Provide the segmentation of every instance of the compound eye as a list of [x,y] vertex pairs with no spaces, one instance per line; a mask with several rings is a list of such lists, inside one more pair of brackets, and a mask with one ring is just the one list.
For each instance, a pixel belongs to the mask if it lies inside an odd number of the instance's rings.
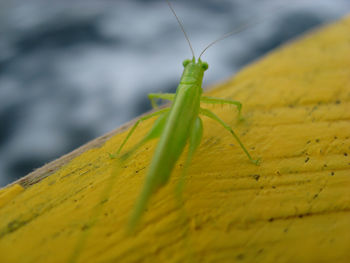
[[188,59],[187,59],[183,61],[183,66],[185,67],[192,61]]
[[206,62],[202,62],[202,66],[203,70],[207,70],[208,68],[208,64]]

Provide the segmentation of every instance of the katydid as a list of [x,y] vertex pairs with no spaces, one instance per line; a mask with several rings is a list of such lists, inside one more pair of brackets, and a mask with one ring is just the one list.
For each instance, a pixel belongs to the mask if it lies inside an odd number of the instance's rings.
[[[242,104],[238,101],[202,96],[202,82],[204,73],[208,68],[208,64],[202,61],[201,57],[208,48],[218,41],[238,31],[232,32],[215,41],[210,44],[203,50],[198,59],[195,58],[194,52],[188,37],[181,23],[169,1],[167,0],[169,6],[181,28],[190,47],[192,54],[192,59],[188,59],[183,62],[184,70],[179,84],[175,94],[168,94],[158,93],[148,94],[153,106],[156,107],[155,100],[160,99],[172,101],[171,106],[144,116],[137,121],[132,127],[116,153],[110,157],[126,160],[132,153],[149,140],[159,138],[150,166],[148,170],[143,188],[132,213],[129,223],[129,230],[133,231],[142,214],[145,209],[152,194],[167,183],[174,168],[187,143],[189,144],[186,160],[183,170],[185,174],[193,156],[201,141],[203,130],[202,120],[199,115],[203,115],[216,121],[231,133],[245,153],[250,161],[258,165],[258,160],[254,160],[232,128],[211,111],[200,106],[200,103],[209,104],[230,104],[236,106],[238,110],[238,116],[240,117]],[[140,123],[155,116],[159,116],[148,134],[129,151],[119,156],[123,147]]]
[[[159,99],[172,101],[171,106],[151,113],[140,118],[132,127],[124,140],[115,154],[110,154],[110,157],[122,162],[129,158],[136,150],[150,140],[159,138],[150,166],[147,173],[145,183],[130,217],[128,228],[129,233],[133,232],[144,211],[151,196],[155,192],[167,183],[176,163],[180,157],[187,143],[189,144],[187,155],[178,186],[179,192],[181,195],[183,180],[193,156],[201,141],[203,132],[203,126],[200,115],[208,117],[217,122],[232,134],[249,159],[249,160],[258,165],[258,160],[254,160],[249,153],[232,128],[211,111],[200,106],[200,103],[209,104],[231,104],[238,108],[238,116],[240,119],[242,106],[240,102],[232,100],[202,96],[202,82],[204,73],[208,68],[208,64],[202,61],[201,57],[206,50],[217,42],[233,34],[241,31],[251,25],[247,24],[225,35],[209,44],[201,53],[197,60],[188,37],[181,23],[169,1],[167,0],[169,6],[181,28],[192,52],[192,59],[188,59],[183,62],[184,70],[178,87],[175,94],[163,93],[157,94],[153,93],[149,95],[153,108],[157,108],[155,101]],[[124,146],[137,127],[141,122],[157,116],[157,118],[148,134],[129,150],[125,153],[120,155]],[[68,262],[77,262],[86,241],[89,231],[85,231],[80,237]],[[118,170],[117,165],[110,176],[111,181],[103,193],[102,203],[107,199],[113,186],[115,175]],[[91,227],[97,222],[101,209],[101,205],[97,205],[94,209],[89,221],[85,226]]]

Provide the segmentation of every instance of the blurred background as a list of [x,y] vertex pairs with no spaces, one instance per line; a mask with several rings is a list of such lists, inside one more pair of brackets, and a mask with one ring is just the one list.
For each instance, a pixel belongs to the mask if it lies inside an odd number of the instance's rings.
[[[119,126],[125,122],[150,109],[147,92],[174,92],[182,72],[182,60],[191,57],[190,50],[178,25],[165,0],[29,0],[0,0],[0,187],[23,176],[46,163]],[[312,28],[338,19],[350,12],[350,0],[224,0],[220,1],[206,0],[172,0],[173,5],[187,32],[197,55],[210,42],[239,26],[255,21],[259,23],[215,45],[202,58],[210,64],[204,80],[204,86],[224,80],[252,61],[274,48]]]

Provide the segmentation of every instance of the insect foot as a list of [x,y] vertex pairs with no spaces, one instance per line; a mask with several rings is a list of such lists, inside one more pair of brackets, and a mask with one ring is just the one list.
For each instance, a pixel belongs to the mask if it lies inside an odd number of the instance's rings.
[[111,160],[112,159],[116,159],[117,157],[117,155],[115,154],[108,153],[108,154]]
[[259,158],[255,160],[252,159],[251,161],[256,165],[259,166],[261,162],[261,158]]

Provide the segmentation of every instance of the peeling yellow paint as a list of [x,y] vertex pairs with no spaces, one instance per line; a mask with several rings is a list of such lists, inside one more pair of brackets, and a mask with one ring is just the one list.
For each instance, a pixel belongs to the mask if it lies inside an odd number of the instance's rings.
[[[129,213],[139,193],[156,142],[149,143],[141,149],[121,169],[117,169],[114,161],[107,154],[116,150],[126,133],[113,136],[101,147],[88,150],[42,181],[24,190],[16,184],[0,193],[0,262],[69,262],[75,250],[78,262],[305,262],[349,262],[350,254],[350,39],[350,19],[347,18],[280,49],[248,67],[236,76],[207,93],[211,96],[236,99],[242,102],[245,121],[237,123],[235,109],[225,106],[209,106],[212,110],[233,126],[254,157],[262,157],[262,164],[258,167],[251,164],[228,132],[210,120],[204,118],[204,138],[190,168],[186,183],[183,207],[179,207],[174,197],[174,187],[179,177],[182,160],[178,164],[168,185],[159,191],[151,201],[134,237],[126,237],[124,232]],[[152,125],[152,120],[142,124],[133,137],[135,141],[143,136]],[[118,171],[116,177],[111,179],[110,174],[113,169]],[[81,250],[77,250],[77,244],[81,244]]]

